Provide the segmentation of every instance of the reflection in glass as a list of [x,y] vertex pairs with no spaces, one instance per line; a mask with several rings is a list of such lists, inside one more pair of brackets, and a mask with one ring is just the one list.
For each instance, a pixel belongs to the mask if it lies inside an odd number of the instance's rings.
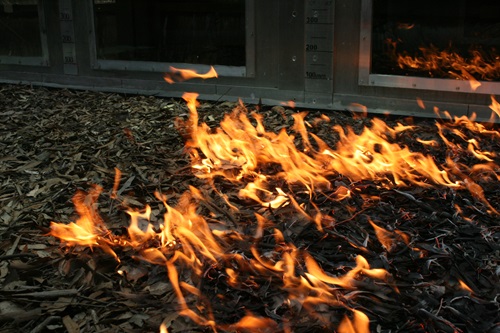
[[423,0],[417,1],[411,0],[373,0],[372,57],[372,73],[398,75],[469,80],[500,81],[500,14],[500,0],[483,0],[479,1],[467,0]]

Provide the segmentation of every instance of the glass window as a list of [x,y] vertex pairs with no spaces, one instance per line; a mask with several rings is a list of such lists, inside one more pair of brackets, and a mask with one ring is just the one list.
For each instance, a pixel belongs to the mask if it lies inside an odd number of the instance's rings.
[[27,57],[43,57],[40,29],[40,25],[38,13],[38,6],[36,0],[0,0],[0,56]]
[[373,0],[372,57],[372,73],[436,78],[469,79],[488,81],[500,81],[500,0],[439,0],[400,0],[396,1],[386,0]]
[[245,0],[94,0],[97,59],[102,60],[119,60],[165,62],[216,65],[245,66]]

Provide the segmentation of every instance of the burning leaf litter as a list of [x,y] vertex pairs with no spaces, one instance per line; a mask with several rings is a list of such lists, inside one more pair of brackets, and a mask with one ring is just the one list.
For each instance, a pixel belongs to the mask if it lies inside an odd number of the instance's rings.
[[[4,263],[0,269],[5,306],[0,314],[5,330],[99,331],[176,332],[184,331],[253,332],[403,332],[492,331],[498,328],[498,264],[499,156],[499,133],[495,126],[488,126],[463,118],[424,120],[357,118],[341,113],[298,112],[280,106],[257,112],[242,104],[198,104],[194,95],[186,95],[187,107],[180,101],[144,97],[13,86],[3,86],[1,92],[8,122],[2,123],[2,207]],[[63,246],[44,236],[48,232],[62,240]],[[77,216],[66,202],[72,196]],[[175,125],[182,136],[172,130]]]

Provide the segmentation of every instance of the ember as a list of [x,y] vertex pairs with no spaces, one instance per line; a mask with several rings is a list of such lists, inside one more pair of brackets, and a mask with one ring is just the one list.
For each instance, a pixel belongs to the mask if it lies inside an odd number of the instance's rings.
[[[75,109],[63,117],[51,111],[6,113],[11,121],[2,125],[1,142],[7,144],[16,138],[11,133],[25,133],[28,139],[18,146],[42,149],[33,156],[43,162],[36,164],[16,156],[13,148],[6,145],[7,158],[1,160],[6,176],[2,174],[5,236],[1,274],[4,297],[0,314],[5,329],[26,328],[35,332],[50,329],[55,331],[248,332],[495,332],[500,326],[498,256],[500,184],[500,133],[495,124],[484,124],[439,113],[438,121],[401,119],[355,118],[342,113],[299,112],[287,109],[270,108],[257,112],[242,103],[225,104],[224,112],[205,112],[193,93],[184,96],[187,106],[179,101],[113,95],[91,99],[101,104],[105,99],[128,109],[110,108],[94,116],[104,106],[97,104],[94,110],[82,109],[81,103],[93,94],[6,86],[2,91],[5,102],[16,106],[18,95],[55,94]],[[46,231],[61,241],[61,247],[50,237],[37,237],[38,244],[33,244],[33,211],[41,211],[37,226],[44,229],[47,217],[54,221]],[[78,216],[71,222],[69,210],[65,197],[74,189],[70,182],[80,188],[72,198]],[[39,183],[25,196],[42,201],[22,202],[13,197],[34,181]],[[85,123],[73,145],[66,142],[70,132]],[[28,137],[33,131],[25,123],[45,131],[43,136]],[[492,117],[500,115],[499,103],[492,97]],[[61,181],[44,179],[47,173]],[[175,124],[182,136],[171,132]],[[188,78],[180,71],[176,79]],[[51,103],[58,99],[51,97],[44,102]],[[123,123],[114,123],[121,114]],[[10,181],[19,178],[17,187]],[[28,98],[26,104],[40,99]]]

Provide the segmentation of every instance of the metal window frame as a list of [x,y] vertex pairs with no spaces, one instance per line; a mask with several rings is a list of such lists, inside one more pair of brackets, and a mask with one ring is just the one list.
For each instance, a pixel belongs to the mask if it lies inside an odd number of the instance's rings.
[[371,40],[373,0],[361,0],[361,13],[359,57],[359,69],[358,84],[362,86],[369,86],[399,88],[412,89],[442,91],[483,94],[497,94],[500,90],[500,82],[478,81],[482,84],[475,91],[467,80],[461,80],[432,78],[379,74],[375,74],[371,73],[371,54],[372,42]]
[[[96,70],[115,70],[130,71],[153,72],[168,72],[170,66],[183,69],[190,69],[201,72],[205,72],[210,69],[210,65],[202,64],[177,63],[169,62],[139,61],[117,60],[105,60],[97,58],[97,49],[93,0],[88,0],[90,17],[90,30],[89,38],[91,67]],[[237,66],[213,65],[219,76],[234,77],[242,77],[251,78],[255,77],[255,6],[253,0],[241,0],[245,2],[246,42],[245,49],[245,66]]]
[[45,0],[38,0],[37,5],[39,25],[40,35],[40,39],[42,51],[42,55],[37,57],[27,56],[10,56],[0,55],[0,65],[12,65],[35,66],[42,66],[49,67],[49,57],[47,35],[47,27],[46,25],[44,5]]

